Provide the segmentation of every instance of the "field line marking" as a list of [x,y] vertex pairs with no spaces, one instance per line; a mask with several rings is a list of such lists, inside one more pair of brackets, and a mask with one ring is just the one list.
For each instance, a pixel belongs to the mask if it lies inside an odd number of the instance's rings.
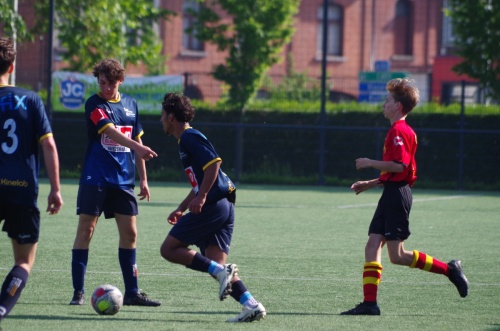
[[[455,196],[451,196],[439,197],[430,198],[414,199],[413,202],[431,202],[443,200],[449,200],[463,198],[470,197],[473,195],[459,195]],[[337,208],[342,209],[356,208],[369,207],[376,207],[378,203],[371,203],[367,204],[359,204],[343,205],[337,206]]]
[[[315,282],[322,281],[330,283],[334,281],[348,283],[359,283],[359,280],[355,279],[332,277],[334,278],[306,277],[295,277],[291,276],[287,277],[261,276],[256,276],[246,275],[244,279],[262,279],[278,281],[294,281],[305,282],[310,281]],[[205,278],[209,276],[205,273],[162,273],[140,272],[139,275],[142,276],[167,277],[176,277]],[[413,285],[446,285],[450,284],[449,281],[432,281],[414,282],[416,281],[407,282],[396,280],[384,280],[384,283],[390,284]],[[33,268],[32,273],[65,273],[69,274],[71,270],[51,269],[39,269]],[[98,274],[121,275],[121,271],[93,271],[87,270],[87,274]],[[500,283],[481,283],[471,282],[470,284],[474,286],[485,286],[500,287]],[[6,268],[0,267],[0,270],[9,270],[12,268]]]

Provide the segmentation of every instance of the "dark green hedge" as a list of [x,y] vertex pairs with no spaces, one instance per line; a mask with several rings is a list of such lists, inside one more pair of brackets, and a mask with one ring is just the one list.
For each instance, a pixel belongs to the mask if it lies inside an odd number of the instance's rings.
[[[381,113],[346,112],[326,115],[325,126],[321,127],[319,114],[311,114],[249,111],[242,118],[239,112],[199,110],[192,126],[202,131],[212,142],[223,159],[223,170],[240,182],[249,183],[298,184],[318,184],[322,178],[325,185],[347,185],[358,179],[375,178],[378,174],[373,170],[355,171],[354,160],[359,157],[380,159],[384,140],[389,124]],[[500,189],[500,176],[495,168],[500,161],[500,116],[466,116],[462,124],[460,115],[440,114],[420,114],[416,112],[410,114],[407,121],[416,131],[419,141],[417,154],[418,174],[417,186],[439,188]],[[159,121],[160,115],[140,115],[145,134],[142,141],[159,153],[159,157],[147,162],[149,179],[166,180],[185,180],[178,155],[177,144],[174,138],[165,136]],[[83,114],[55,112],[53,116],[53,126],[60,154],[62,174],[66,176],[77,176],[84,156],[87,141]],[[324,151],[320,150],[322,129],[324,128]],[[237,139],[240,129],[243,133],[241,142]],[[321,155],[324,161],[322,169],[319,162]],[[324,172],[320,177],[321,168]]]

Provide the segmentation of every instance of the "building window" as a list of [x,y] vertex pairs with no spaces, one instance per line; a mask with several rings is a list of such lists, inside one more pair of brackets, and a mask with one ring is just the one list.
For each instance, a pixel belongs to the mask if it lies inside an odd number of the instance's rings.
[[203,42],[199,40],[195,37],[196,31],[188,34],[185,30],[192,27],[196,19],[189,11],[199,12],[201,8],[201,4],[193,0],[183,0],[183,25],[182,46],[184,50],[195,51],[204,51],[204,46]]
[[[454,47],[454,38],[452,21],[451,17],[447,16],[443,9],[442,32],[442,37],[441,42],[440,55],[449,55],[453,53]],[[449,9],[449,0],[443,0],[443,8]]]
[[[326,28],[327,26],[327,56],[343,56],[343,8],[340,6],[332,3],[328,3]],[[317,11],[318,26],[317,33],[317,53],[321,54],[323,42],[323,6],[320,6]]]
[[413,6],[412,1],[408,0],[398,0],[396,4],[396,13],[394,23],[394,49],[395,55],[404,55],[411,56],[413,53]]

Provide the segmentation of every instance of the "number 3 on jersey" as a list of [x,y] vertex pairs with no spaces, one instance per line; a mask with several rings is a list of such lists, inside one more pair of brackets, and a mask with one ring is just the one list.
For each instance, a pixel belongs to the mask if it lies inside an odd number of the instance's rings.
[[195,174],[191,166],[185,169],[185,171],[186,175],[190,183],[193,188],[194,193],[197,194],[199,189]]
[[8,141],[4,142],[2,142],[1,147],[3,152],[7,154],[11,154],[15,152],[18,146],[18,137],[15,132],[16,130],[16,122],[12,119],[8,119],[4,122],[3,129],[7,130],[7,135]]

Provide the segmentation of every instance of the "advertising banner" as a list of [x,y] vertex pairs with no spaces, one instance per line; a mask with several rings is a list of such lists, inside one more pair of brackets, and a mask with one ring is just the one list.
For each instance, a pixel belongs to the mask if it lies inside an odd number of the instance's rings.
[[[97,78],[90,74],[86,74],[64,71],[55,71],[52,76],[52,84],[53,88],[52,99],[52,107],[54,111],[67,111],[84,112],[84,105],[87,98],[99,92],[99,87],[97,83]],[[162,100],[165,93],[170,92],[182,92],[183,86],[183,75],[164,75],[162,76],[126,77],[119,89],[120,93],[128,94],[137,100],[140,113],[144,113],[148,112],[155,113],[160,113]]]

